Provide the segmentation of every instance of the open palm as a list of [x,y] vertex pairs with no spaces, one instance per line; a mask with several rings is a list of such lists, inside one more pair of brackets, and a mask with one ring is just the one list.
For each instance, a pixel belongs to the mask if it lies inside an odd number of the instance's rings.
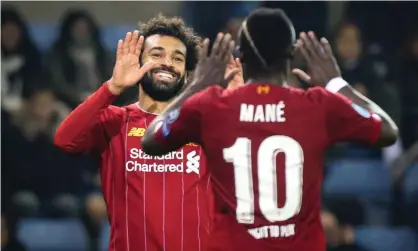
[[229,60],[226,67],[225,75],[225,79],[229,78],[231,74],[235,74],[231,80],[229,81],[228,88],[235,88],[244,85],[243,69],[240,61],[239,58],[235,59],[233,58],[232,53],[229,58]]
[[337,77],[341,77],[341,72],[336,60],[334,56],[330,45],[327,39],[323,38],[319,41],[316,36],[314,32],[308,32],[308,34],[301,32],[300,37],[297,44],[297,49],[299,49],[307,63],[309,74],[300,69],[293,69],[291,72],[309,84],[315,86],[324,86],[332,79]]
[[116,62],[114,67],[111,85],[112,85],[112,89],[116,90],[116,92],[122,92],[126,88],[134,85],[143,77],[145,73],[152,69],[153,65],[152,63],[147,63],[141,67],[139,61],[140,56],[142,47],[144,42],[144,37],[139,35],[138,31],[132,32],[128,32],[126,35],[125,40],[119,40],[117,48]]
[[[215,85],[219,85],[225,88],[229,85],[230,81],[234,78],[237,73],[236,70],[226,75],[227,64],[230,56],[236,43],[232,39],[231,35],[229,34],[218,33],[217,37],[209,54],[209,39],[205,39],[202,47],[199,51],[199,61],[194,72],[194,80],[190,86],[194,86],[197,88],[194,90],[202,90],[210,86]],[[229,76],[226,79],[225,76]]]

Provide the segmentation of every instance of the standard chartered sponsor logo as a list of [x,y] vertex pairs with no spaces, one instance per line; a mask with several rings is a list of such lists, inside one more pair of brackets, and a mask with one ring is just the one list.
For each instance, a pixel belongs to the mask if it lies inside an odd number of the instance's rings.
[[[141,150],[143,149],[131,148],[129,154],[131,159],[125,163],[125,167],[128,172],[132,172],[136,171],[143,172],[184,172],[184,150],[174,151],[166,155],[157,157],[148,155]],[[194,173],[199,174],[200,161],[200,157],[195,150],[186,155],[186,173]],[[179,164],[167,164],[159,163],[158,164],[159,160],[179,160]],[[142,161],[144,160],[150,160],[148,161]]]

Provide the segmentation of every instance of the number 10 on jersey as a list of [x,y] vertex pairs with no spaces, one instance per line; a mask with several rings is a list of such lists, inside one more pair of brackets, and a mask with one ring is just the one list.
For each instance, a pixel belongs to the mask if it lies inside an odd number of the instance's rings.
[[[287,220],[295,216],[300,210],[302,202],[303,167],[304,157],[301,145],[295,140],[287,136],[276,135],[268,137],[262,141],[260,145],[257,149],[257,163],[259,203],[260,210],[264,217],[270,222],[278,222]],[[235,189],[235,193],[237,201],[236,215],[238,223],[251,224],[254,222],[254,196],[252,166],[251,145],[251,140],[244,137],[239,137],[232,146],[223,150],[223,154],[225,161],[232,163],[234,169]],[[277,154],[282,152],[285,156],[285,176],[286,200],[283,207],[278,208],[276,159]]]

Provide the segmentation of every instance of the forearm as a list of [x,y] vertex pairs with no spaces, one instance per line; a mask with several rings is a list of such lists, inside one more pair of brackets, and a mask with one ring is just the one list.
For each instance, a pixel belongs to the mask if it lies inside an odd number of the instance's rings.
[[[326,89],[332,92],[336,92],[350,99],[354,103],[366,109],[372,113],[377,115],[381,118],[382,122],[382,135],[381,139],[384,142],[379,142],[379,145],[384,146],[393,144],[396,139],[398,133],[398,129],[395,122],[392,119],[384,110],[375,103],[357,91],[351,86],[341,78],[336,78],[327,83]],[[385,140],[389,138],[391,140]]]
[[166,107],[162,113],[153,120],[145,134],[142,140],[142,146],[145,152],[152,155],[161,155],[173,150],[173,146],[163,146],[158,143],[155,137],[155,135],[160,128],[164,125],[164,120],[168,120],[169,114],[174,111],[180,109],[187,99],[202,90],[195,88],[194,83],[191,83],[181,94]]
[[196,85],[192,82],[188,87],[163,110],[160,115],[156,117],[150,125],[149,128],[151,132],[155,132],[158,128],[157,125],[160,126],[162,121],[167,118],[168,114],[173,111],[179,109],[180,109],[183,104],[188,98],[201,91],[201,89],[196,88]]
[[383,120],[388,122],[389,123],[394,127],[396,127],[396,125],[392,119],[390,117],[382,108],[372,101],[357,91],[352,87],[351,86],[347,86],[343,88],[337,93],[339,93],[351,99],[355,104],[365,108],[371,112],[380,116]]
[[105,84],[96,91],[93,95],[88,98],[74,110],[73,110],[57,129],[54,140],[54,144],[63,149],[69,152],[78,152],[80,149],[92,144],[91,140],[94,137],[90,137],[96,126],[100,124],[99,118],[102,113],[117,97],[110,92],[106,82]]

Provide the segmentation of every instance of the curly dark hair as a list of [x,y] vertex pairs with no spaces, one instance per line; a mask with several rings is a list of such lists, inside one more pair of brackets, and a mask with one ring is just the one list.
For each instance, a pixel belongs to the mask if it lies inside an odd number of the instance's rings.
[[186,71],[193,71],[198,61],[198,55],[197,46],[201,46],[202,39],[191,27],[187,27],[183,19],[179,17],[166,17],[160,13],[155,17],[149,20],[148,22],[139,24],[140,33],[145,39],[148,37],[156,34],[161,35],[171,36],[177,38],[185,44],[187,52],[186,61]]

